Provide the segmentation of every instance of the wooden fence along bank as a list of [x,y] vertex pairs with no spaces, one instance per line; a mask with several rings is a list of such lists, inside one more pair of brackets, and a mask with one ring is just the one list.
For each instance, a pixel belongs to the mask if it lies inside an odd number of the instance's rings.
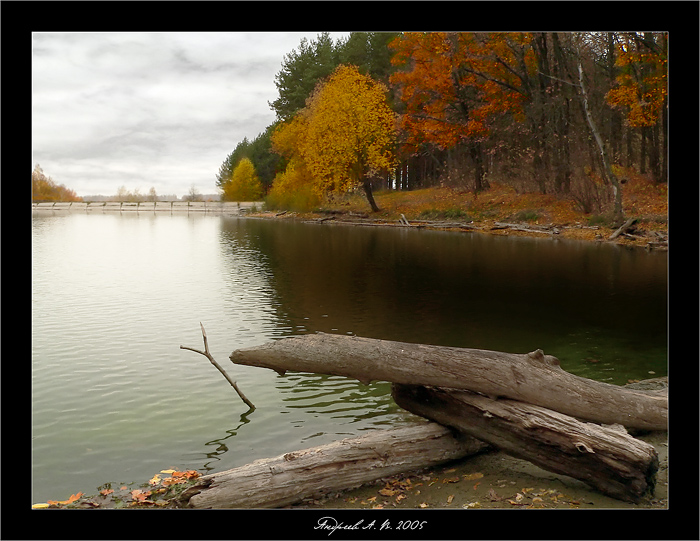
[[55,202],[33,203],[32,210],[43,211],[43,210],[81,212],[132,212],[153,213],[165,212],[172,213],[177,212],[232,214],[237,215],[249,212],[256,206],[262,206],[262,202],[190,202],[174,201],[138,202],[98,201],[100,202]]

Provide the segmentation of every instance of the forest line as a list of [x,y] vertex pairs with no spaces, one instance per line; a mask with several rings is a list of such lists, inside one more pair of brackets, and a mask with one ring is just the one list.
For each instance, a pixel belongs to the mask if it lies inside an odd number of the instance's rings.
[[269,208],[309,210],[331,196],[362,188],[373,211],[372,189],[407,190],[439,186],[481,192],[495,182],[525,193],[556,194],[576,201],[588,212],[612,211],[621,218],[623,186],[630,176],[641,175],[657,184],[667,182],[667,75],[668,33],[654,32],[560,33],[354,33],[334,44],[326,32],[310,43],[303,39],[298,49],[286,55],[275,81],[280,97],[269,105],[276,112],[277,120],[252,141],[245,138],[223,161],[216,180],[225,198],[250,199],[249,185],[258,194],[265,194]]

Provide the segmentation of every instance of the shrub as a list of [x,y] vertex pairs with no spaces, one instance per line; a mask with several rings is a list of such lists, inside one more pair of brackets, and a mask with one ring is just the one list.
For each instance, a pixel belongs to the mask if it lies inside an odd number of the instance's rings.
[[535,210],[531,209],[525,209],[520,211],[519,211],[513,215],[513,220],[523,222],[535,221],[539,218],[539,214]]
[[290,162],[285,171],[277,174],[273,182],[273,184],[265,200],[266,207],[270,209],[289,210],[300,212],[307,212],[318,206],[321,202],[321,198],[315,190],[309,180],[307,172],[303,166],[295,166],[295,164]]

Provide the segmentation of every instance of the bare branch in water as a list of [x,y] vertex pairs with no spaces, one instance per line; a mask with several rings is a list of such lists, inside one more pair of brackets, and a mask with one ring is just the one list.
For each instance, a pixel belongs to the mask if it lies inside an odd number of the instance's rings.
[[180,349],[193,351],[207,357],[209,360],[226,379],[234,389],[242,400],[253,410],[255,410],[255,406],[248,399],[239,389],[236,382],[230,378],[230,377],[226,372],[217,362],[209,352],[208,341],[205,329],[200,321],[200,325],[202,332],[205,350],[203,351],[181,345]]

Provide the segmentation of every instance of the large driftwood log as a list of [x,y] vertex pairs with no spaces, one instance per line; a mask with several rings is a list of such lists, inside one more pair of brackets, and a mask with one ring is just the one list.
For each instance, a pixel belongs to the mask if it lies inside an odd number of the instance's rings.
[[476,437],[493,445],[508,454],[528,461],[549,471],[577,478],[603,493],[618,499],[636,502],[648,494],[653,494],[658,466],[658,456],[653,446],[629,436],[621,426],[617,429],[578,421],[570,417],[541,407],[507,399],[494,399],[468,391],[460,391],[393,384],[392,394],[397,404],[407,410]]
[[488,448],[487,444],[434,423],[427,423],[397,429],[373,431],[361,437],[346,439],[318,447],[284,454],[275,458],[262,459],[241,467],[202,477],[197,485],[187,490],[182,497],[193,508],[270,508],[286,506],[312,496],[356,487],[371,481],[405,471],[433,466],[480,452]]
[[538,350],[527,354],[515,354],[484,350],[416,344],[319,333],[286,338],[260,346],[236,350],[229,356],[233,363],[270,368],[283,375],[288,370],[346,376],[368,383],[373,380],[382,380],[400,384],[419,385],[471,390],[493,397],[505,397],[541,406],[585,420],[651,430],[667,430],[668,396],[652,395],[573,375],[563,370],[557,359]]

